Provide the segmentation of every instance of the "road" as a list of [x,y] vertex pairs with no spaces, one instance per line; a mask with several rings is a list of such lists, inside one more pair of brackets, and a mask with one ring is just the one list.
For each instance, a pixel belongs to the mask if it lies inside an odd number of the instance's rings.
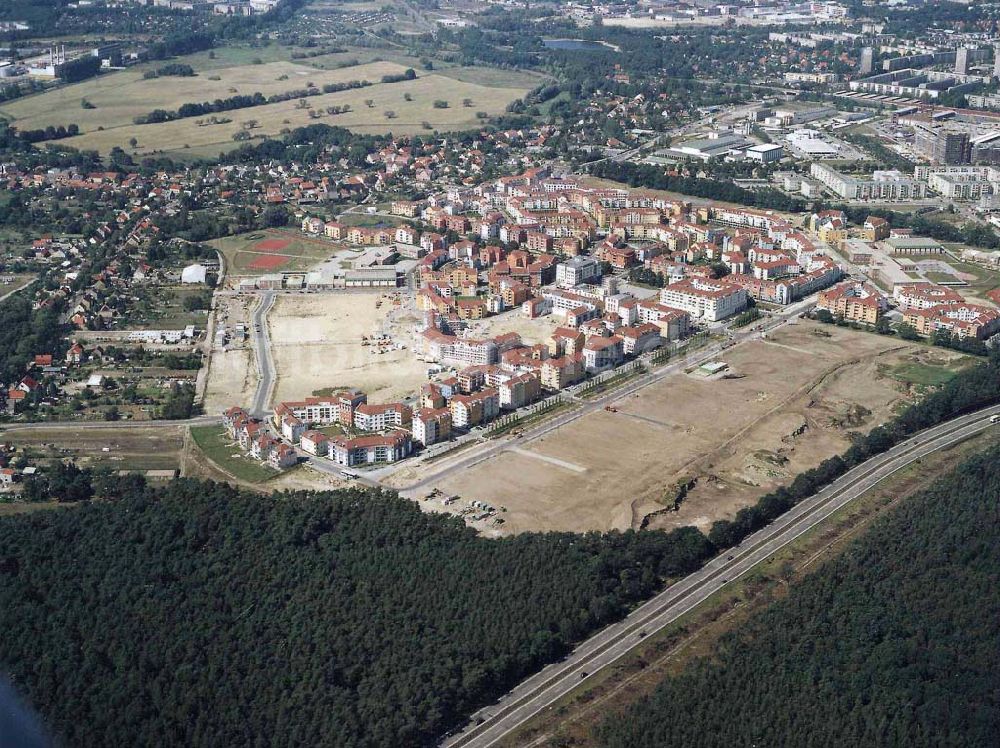
[[253,340],[258,371],[258,382],[249,412],[252,416],[263,419],[269,404],[275,382],[275,371],[267,322],[267,316],[274,303],[276,296],[276,291],[264,291],[260,296],[259,302],[252,315],[252,328],[251,333]]
[[[585,416],[604,409],[607,405],[638,392],[668,377],[716,358],[726,349],[735,345],[757,339],[789,323],[792,319],[813,306],[815,301],[810,300],[794,304],[760,323],[764,330],[759,331],[752,329],[734,333],[731,341],[715,344],[699,349],[692,354],[660,367],[604,394],[587,400],[578,400],[581,406],[547,419],[537,426],[524,429],[518,436],[486,442],[471,452],[467,451],[452,461],[442,457],[440,468],[416,481],[399,488],[401,495],[411,498],[452,474],[465,470],[512,448],[521,447],[538,438],[555,431]],[[368,476],[383,478],[395,470],[396,466],[375,471],[370,471]]]
[[510,735],[602,669],[618,661],[644,639],[682,617],[727,584],[740,577],[886,478],[935,451],[946,448],[989,428],[991,415],[1000,414],[1000,406],[992,406],[927,430],[858,466],[817,494],[804,501],[764,528],[636,609],[622,621],[604,629],[582,643],[562,662],[552,664],[520,684],[496,703],[477,712],[463,732],[442,742],[446,748],[489,748]]

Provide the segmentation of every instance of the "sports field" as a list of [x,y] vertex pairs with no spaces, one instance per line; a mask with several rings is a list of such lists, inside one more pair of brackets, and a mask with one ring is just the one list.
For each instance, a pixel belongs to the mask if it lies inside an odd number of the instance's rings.
[[231,287],[242,277],[251,277],[278,271],[305,271],[333,254],[338,247],[325,239],[305,236],[293,230],[270,229],[221,238],[207,242],[222,253],[226,264],[226,284]]

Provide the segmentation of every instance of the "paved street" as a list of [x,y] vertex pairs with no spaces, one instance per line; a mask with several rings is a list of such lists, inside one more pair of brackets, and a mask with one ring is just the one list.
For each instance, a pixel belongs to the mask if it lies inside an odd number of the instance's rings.
[[267,316],[274,303],[276,296],[275,291],[264,291],[260,296],[259,302],[253,313],[251,335],[253,339],[255,354],[255,358],[258,370],[258,382],[249,412],[254,417],[263,418],[269,407],[270,400],[275,382],[275,371],[267,322]]
[[498,702],[477,712],[463,732],[441,743],[448,748],[488,748],[511,734],[603,668],[619,660],[645,638],[670,624],[703,602],[720,588],[740,577],[886,478],[935,451],[946,448],[990,427],[990,416],[1000,413],[1000,406],[993,406],[925,431],[857,467],[816,495],[804,501],[769,525],[709,562],[703,568],[670,587],[635,610],[622,621],[606,628],[582,643],[563,661],[549,666],[520,684]]

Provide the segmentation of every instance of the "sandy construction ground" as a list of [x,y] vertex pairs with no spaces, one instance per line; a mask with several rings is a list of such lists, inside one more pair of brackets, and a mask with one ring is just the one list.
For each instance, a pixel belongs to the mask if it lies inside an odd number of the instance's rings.
[[[717,519],[725,518],[801,471],[848,447],[850,431],[864,432],[885,420],[911,397],[906,386],[885,374],[886,366],[914,360],[941,360],[942,352],[884,337],[801,321],[774,334],[769,340],[749,343],[726,353],[734,377],[712,380],[693,374],[678,374],[615,404],[618,413],[598,411],[519,449],[506,452],[461,474],[444,479],[438,487],[467,499],[482,499],[507,508],[505,528],[511,532],[531,530],[602,530],[643,526],[666,528],[693,524],[706,529]],[[695,485],[676,511],[672,509],[679,481],[693,481]]]
[[531,345],[539,343],[547,343],[553,332],[558,326],[553,315],[548,315],[531,319],[522,314],[519,309],[470,323],[469,337],[494,337],[505,333],[514,332],[518,333],[525,344]]
[[[231,339],[225,351],[214,347],[209,362],[203,403],[204,413],[215,415],[234,405],[246,406],[250,404],[257,384],[258,372],[252,349],[252,341],[249,336],[244,342]],[[256,303],[256,298],[248,295],[233,296],[216,294],[215,325],[225,325],[233,335],[236,325],[243,324],[249,331],[251,310]],[[207,341],[211,346],[214,341]]]
[[[275,401],[303,398],[321,390],[355,387],[367,392],[371,402],[385,402],[413,395],[426,380],[427,364],[417,360],[410,348],[410,337],[401,335],[393,341],[407,345],[405,349],[389,348],[386,353],[376,354],[374,346],[362,346],[362,337],[380,332],[391,306],[382,293],[327,293],[304,295],[281,295],[268,316],[277,378],[274,397]],[[377,309],[376,304],[381,298],[382,306]]]

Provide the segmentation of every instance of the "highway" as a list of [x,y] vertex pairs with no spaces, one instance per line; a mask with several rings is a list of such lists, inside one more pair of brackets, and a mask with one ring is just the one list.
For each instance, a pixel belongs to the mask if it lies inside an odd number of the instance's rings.
[[510,736],[535,716],[551,708],[560,699],[596,673],[623,657],[644,639],[679,619],[727,584],[746,574],[756,566],[888,477],[935,451],[947,448],[990,427],[990,416],[1000,413],[1000,406],[992,406],[924,431],[858,466],[824,489],[795,507],[733,548],[714,558],[699,570],[671,586],[635,610],[623,620],[604,629],[582,643],[564,660],[553,664],[522,682],[495,704],[484,708],[472,716],[470,724],[460,733],[441,742],[447,748],[487,748]]
[[275,382],[275,371],[267,322],[267,315],[275,302],[276,292],[272,291],[264,291],[260,296],[260,300],[252,315],[252,327],[251,334],[253,338],[258,374],[258,382],[249,412],[253,416],[257,418],[263,418],[268,407]]

